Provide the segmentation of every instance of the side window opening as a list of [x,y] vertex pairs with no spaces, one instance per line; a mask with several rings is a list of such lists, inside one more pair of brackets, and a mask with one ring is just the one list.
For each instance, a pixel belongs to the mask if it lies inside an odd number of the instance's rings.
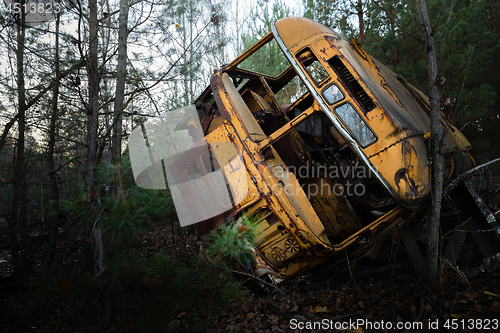
[[[230,186],[226,178],[223,173],[219,171],[221,168],[214,154],[211,149],[207,149],[199,157],[202,163],[200,165],[194,160],[189,163],[184,170],[188,180],[196,198],[196,202],[200,207],[202,214],[207,218],[214,215],[218,209],[217,205],[230,206],[234,201]],[[218,202],[218,204],[213,204]]]
[[304,84],[299,78],[300,77],[296,76],[286,84],[283,88],[278,91],[275,95],[278,101],[281,105],[286,106],[285,109],[292,104],[293,104],[308,91],[307,87]]
[[188,180],[191,181],[195,179],[199,178],[203,175],[202,174],[196,163],[194,161],[190,163],[189,163],[185,170],[186,175]]
[[199,206],[203,214],[207,217],[212,216],[216,212],[217,208],[213,203],[213,199],[208,187],[203,178],[202,172],[194,160],[186,167],[185,171],[187,178],[189,181],[190,185],[193,189],[196,197],[195,199]]
[[306,48],[297,54],[296,58],[306,71],[313,80],[316,85],[319,86],[326,82],[330,77],[329,73],[327,71],[321,63],[317,58],[310,48]]
[[207,172],[213,172],[220,169],[220,168],[219,164],[217,160],[210,149],[207,149],[206,151],[202,153],[201,158],[202,161]]
[[[215,172],[221,169],[220,165],[216,157],[210,148],[201,153],[201,160],[214,189],[218,197],[222,204],[227,205],[234,203],[234,199],[232,194],[232,190],[226,177],[223,173],[216,174]],[[221,175],[224,181],[221,181]]]

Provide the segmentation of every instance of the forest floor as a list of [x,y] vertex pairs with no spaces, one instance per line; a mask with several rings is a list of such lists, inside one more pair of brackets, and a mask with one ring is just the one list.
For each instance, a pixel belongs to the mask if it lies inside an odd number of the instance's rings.
[[[445,327],[453,328],[453,323],[457,324],[455,331],[479,331],[481,320],[483,327],[489,327],[492,332],[498,331],[498,323],[489,320],[500,317],[500,287],[498,283],[500,273],[492,273],[468,282],[451,284],[446,281],[434,292],[427,290],[425,286],[409,277],[398,276],[386,279],[373,279],[353,281],[327,286],[318,284],[300,288],[281,287],[283,294],[275,292],[261,293],[251,293],[218,315],[213,322],[214,332],[330,332],[375,332],[403,331],[411,326],[413,332],[431,331],[431,327],[441,331],[454,331]],[[397,325],[403,325],[398,329]]]
[[[381,271],[374,270],[372,276],[348,271],[334,278],[326,278],[324,272],[318,273],[314,272],[282,283],[275,288],[270,287],[264,290],[247,289],[245,295],[222,311],[207,319],[212,332],[379,332],[403,332],[407,326],[398,329],[396,325],[415,325],[409,331],[415,332],[438,331],[463,332],[476,332],[489,331],[480,328],[489,326],[491,332],[500,331],[500,294],[500,271],[480,275],[470,281],[461,277],[459,268],[444,268],[438,287],[434,290],[429,289],[412,271],[409,260],[397,272],[389,270]],[[166,251],[178,251],[179,247],[169,250],[167,246]],[[152,232],[152,237],[162,237]],[[363,324],[357,320],[364,320]],[[364,270],[370,272],[371,268]]]
[[[435,290],[431,290],[418,279],[414,278],[410,270],[407,274],[388,274],[375,277],[356,278],[349,275],[335,279],[315,278],[315,274],[310,274],[284,282],[275,288],[268,288],[263,291],[245,289],[242,297],[221,311],[205,319],[210,332],[403,332],[405,327],[417,327],[408,331],[419,332],[431,331],[428,325],[433,325],[441,331],[469,332],[484,331],[477,328],[490,327],[492,332],[497,331],[500,314],[500,271],[481,275],[469,281],[459,277],[453,269],[449,268],[444,271],[439,287]],[[85,325],[83,330],[68,322],[60,310],[40,318],[27,317],[29,321],[20,332],[85,332],[94,331],[91,325]],[[179,246],[179,238],[175,243],[170,240],[172,235],[159,228],[146,233],[144,239],[152,249],[160,249],[178,257],[186,257],[194,255],[192,249],[196,248],[195,237],[187,237],[183,241],[192,245]],[[457,325],[455,330],[443,330],[443,327]],[[188,324],[180,318],[175,325],[184,325]],[[105,332],[116,332],[112,324]],[[397,330],[395,325],[423,325],[421,326],[403,326]]]
[[[209,332],[417,332],[447,331],[464,332],[500,331],[500,294],[500,271],[480,275],[470,280],[461,277],[460,267],[445,267],[442,271],[438,287],[431,290],[412,272],[410,262],[406,260],[381,272],[364,265],[368,274],[361,275],[348,269],[343,274],[333,277],[315,271],[297,278],[288,280],[273,288],[269,287],[263,291],[245,288],[242,296],[221,311],[209,315],[204,319]],[[81,325],[77,322],[69,322],[62,311],[51,312],[40,318],[35,318],[19,308],[22,303],[18,298],[26,297],[27,293],[8,290],[12,282],[9,278],[12,267],[6,264],[10,259],[3,240],[0,254],[0,311],[3,305],[10,313],[16,308],[25,322],[19,332],[83,332],[98,331],[94,325]],[[160,251],[182,260],[196,256],[198,252],[197,237],[176,232],[163,225],[157,225],[144,232],[141,241],[144,245],[141,250],[145,253]],[[175,323],[168,324],[183,326],[190,325],[180,313]],[[496,201],[491,207],[498,214],[500,207]],[[112,323],[104,332],[117,332]],[[0,332],[7,327],[4,321],[0,326]],[[64,289],[60,284],[56,287]]]

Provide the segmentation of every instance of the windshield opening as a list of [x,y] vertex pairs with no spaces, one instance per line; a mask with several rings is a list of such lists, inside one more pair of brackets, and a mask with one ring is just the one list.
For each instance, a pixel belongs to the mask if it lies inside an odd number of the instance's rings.
[[280,76],[290,65],[288,61],[273,38],[248,57],[238,65],[239,69],[245,70],[261,74],[272,78]]

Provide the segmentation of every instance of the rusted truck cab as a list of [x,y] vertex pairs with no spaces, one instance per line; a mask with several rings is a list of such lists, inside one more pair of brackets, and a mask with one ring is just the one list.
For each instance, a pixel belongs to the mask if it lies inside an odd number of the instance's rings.
[[[256,254],[260,264],[269,266],[281,277],[296,275],[330,258],[362,255],[368,243],[373,243],[424,204],[430,192],[429,155],[427,137],[430,130],[428,98],[399,76],[366,53],[355,39],[349,41],[329,28],[306,18],[286,18],[276,22],[271,32],[229,64],[215,71],[211,78],[210,85],[195,102],[204,138],[210,147],[181,161],[186,171],[178,181],[188,181],[191,168],[204,175],[222,168],[227,188],[231,190],[231,203],[218,201],[210,207],[192,207],[195,215],[209,209],[212,217],[196,225],[199,231],[207,232],[230,217],[245,214],[254,216],[258,235]],[[473,165],[467,152],[471,144],[443,115],[443,126],[447,127],[443,150],[448,157],[447,177]],[[244,65],[250,57],[263,48],[272,47],[273,42],[287,59],[283,70],[275,76],[258,72]]]

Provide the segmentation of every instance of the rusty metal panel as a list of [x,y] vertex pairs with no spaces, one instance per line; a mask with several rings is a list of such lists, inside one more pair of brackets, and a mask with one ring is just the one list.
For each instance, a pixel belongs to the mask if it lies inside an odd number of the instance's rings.
[[231,125],[224,123],[215,130],[205,137],[218,161],[219,164],[223,166],[223,172],[231,189],[232,198],[238,212],[248,205],[259,200],[262,197],[257,188],[255,183],[252,179],[248,167],[250,159],[247,153],[241,149],[242,145]]

